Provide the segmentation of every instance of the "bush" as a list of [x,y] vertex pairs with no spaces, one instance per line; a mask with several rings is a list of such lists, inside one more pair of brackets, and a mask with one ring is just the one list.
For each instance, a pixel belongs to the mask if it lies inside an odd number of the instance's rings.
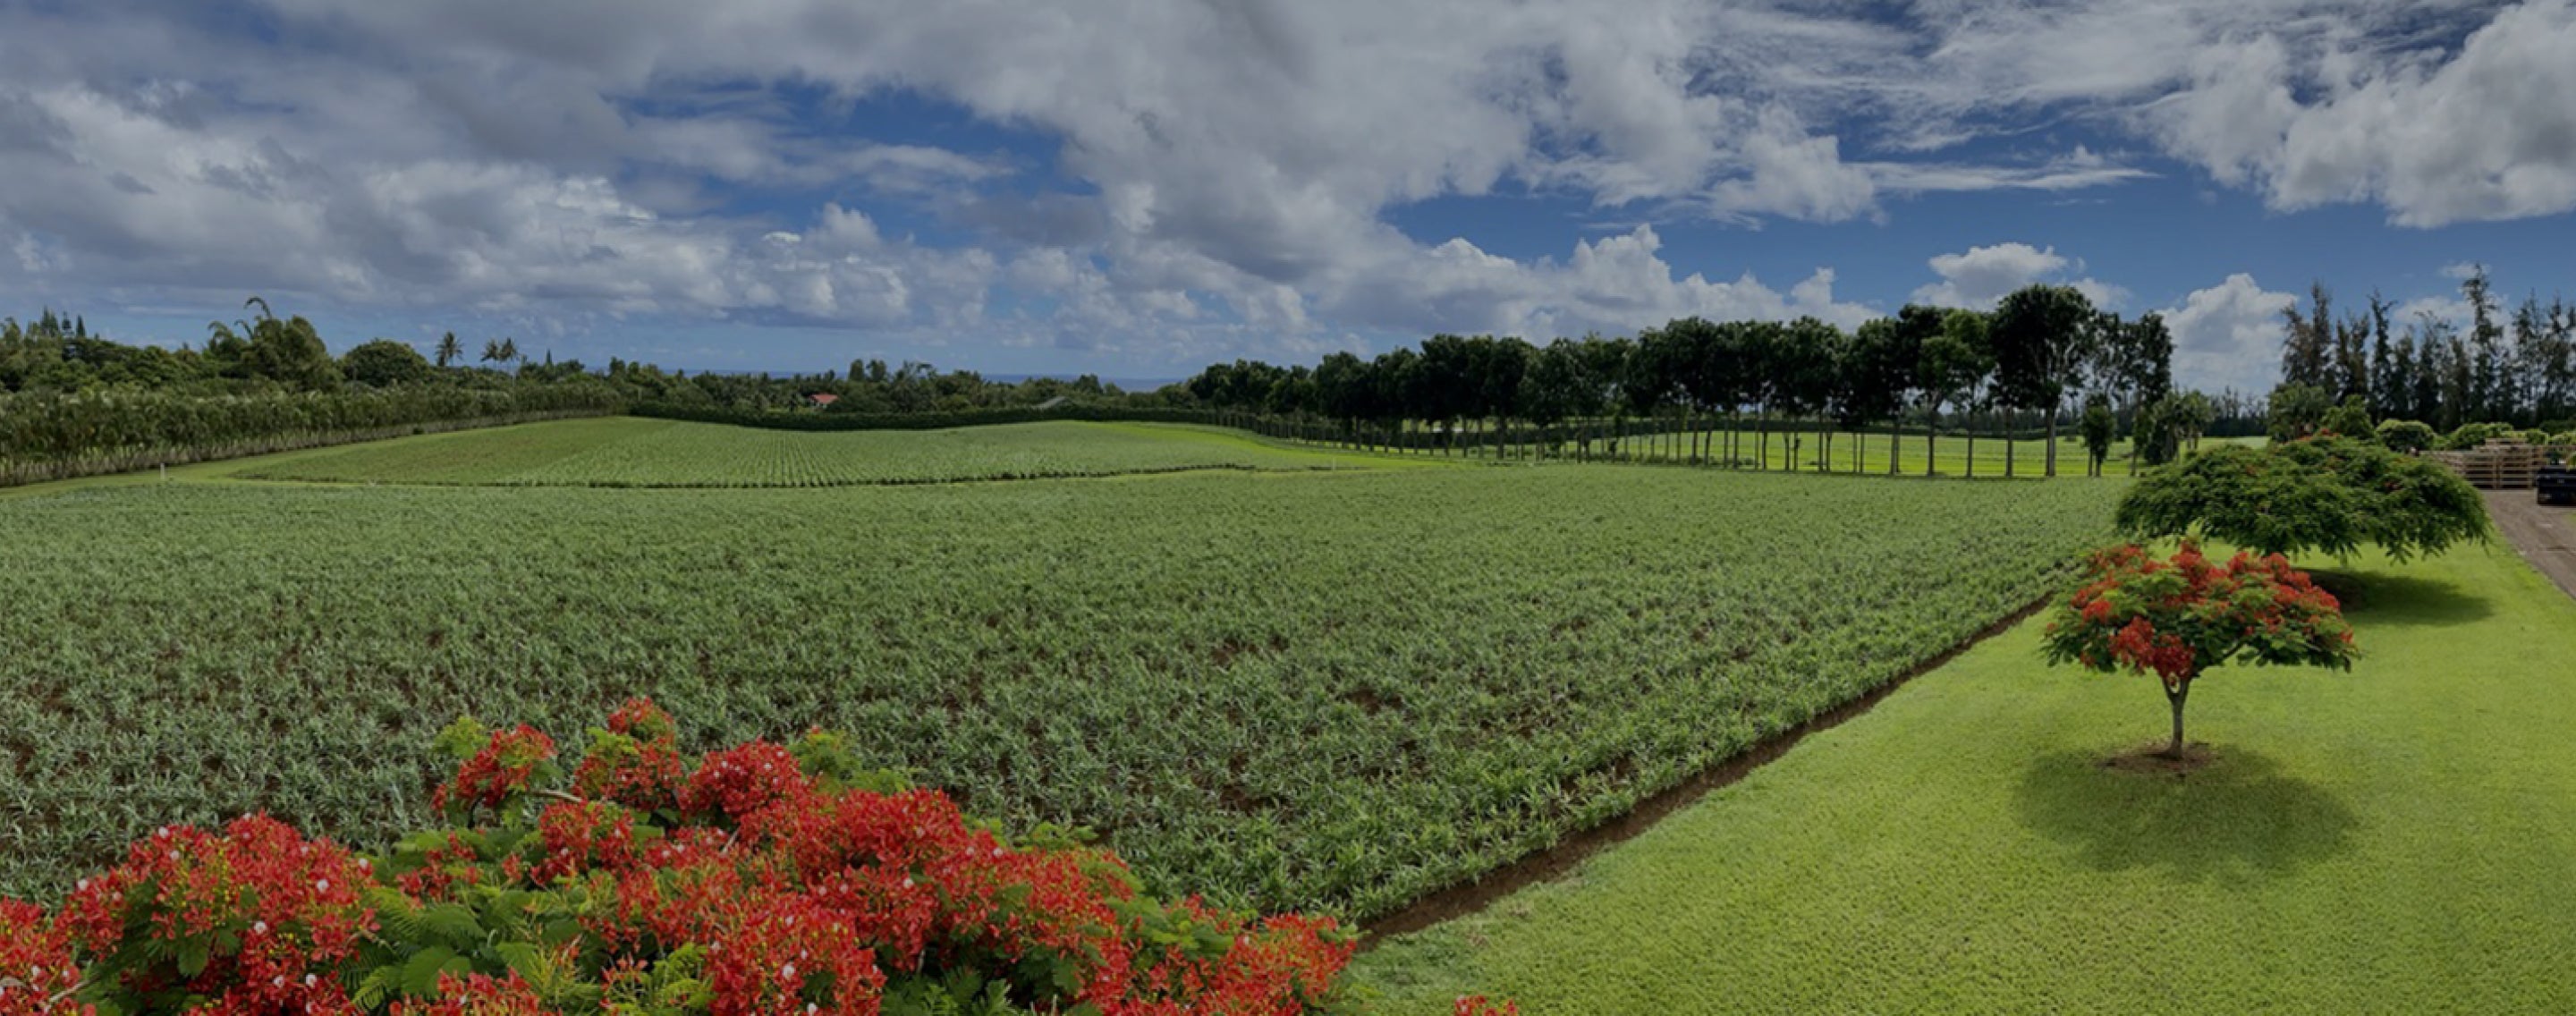
[[2122,531],[2140,539],[2196,535],[2271,554],[2293,555],[2316,550],[2347,557],[2364,544],[2376,544],[2400,561],[2417,554],[2436,554],[2461,541],[2484,541],[2490,528],[2477,490],[2435,464],[2347,438],[2316,438],[2252,448],[2229,445],[2147,473],[2124,497],[2115,520]]
[[2465,450],[2479,447],[2491,439],[2515,433],[2509,425],[2501,423],[2470,423],[2461,426],[2442,439],[2439,445],[2440,450]]
[[2576,446],[2576,429],[2566,432],[2555,434],[2548,443],[2558,446]]
[[2376,442],[2379,438],[2370,418],[2366,400],[2359,396],[2352,396],[2326,414],[2319,429],[2321,433],[2332,434],[2364,441]]
[[2429,425],[2418,421],[2390,419],[2377,424],[2376,431],[2380,443],[2396,451],[2414,453],[2431,450],[2440,439],[2440,435]]
[[57,912],[0,900],[0,993],[0,1013],[95,1012],[389,1013],[404,1016],[599,1011],[642,1014],[1119,1013],[1328,1013],[1354,1004],[1334,983],[1355,945],[1329,918],[1237,916],[1190,899],[1168,904],[1143,897],[1120,859],[1050,829],[1013,839],[963,815],[946,796],[855,765],[837,737],[812,733],[791,747],[757,741],[682,765],[668,715],[641,699],[615,712],[566,781],[550,737],[524,726],[492,734],[465,720],[440,738],[463,762],[435,799],[453,825],[408,836],[383,858],[365,858],[263,816],[245,816],[218,832],[172,826],[135,845],[124,865],[81,882]]
[[2283,384],[2274,389],[2269,398],[2266,419],[2267,432],[2273,441],[2289,441],[2313,435],[2323,426],[2328,413],[2335,408],[2332,396],[2323,389],[2309,385]]

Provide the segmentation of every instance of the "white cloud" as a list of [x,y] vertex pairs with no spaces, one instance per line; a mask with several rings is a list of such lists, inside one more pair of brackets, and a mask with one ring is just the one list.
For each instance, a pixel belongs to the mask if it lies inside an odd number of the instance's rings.
[[[87,4],[0,7],[0,37],[20,40],[0,74],[0,285],[73,288],[165,303],[256,289],[368,307],[472,307],[494,312],[749,317],[921,332],[970,321],[1042,329],[994,295],[1041,297],[1083,342],[1232,343],[1248,328],[1292,344],[1394,329],[1627,330],[1671,312],[1855,315],[1823,269],[1786,290],[1671,265],[1653,228],[1581,242],[1565,258],[1503,258],[1464,242],[1417,243],[1388,224],[1390,209],[1428,199],[1520,189],[1579,199],[1617,220],[1848,221],[1901,216],[1905,196],[1947,191],[2073,191],[2134,182],[2162,155],[2285,210],[2368,201],[2407,225],[2551,214],[2576,207],[2576,0],[2067,0],[1924,0],[1894,17],[1877,5],[1639,0],[1612,15],[1582,2],[1084,0],[1056,6],[895,0],[263,1],[259,33],[146,0]],[[1943,256],[1917,299],[1978,306],[2027,281],[2065,281],[2114,306],[2126,296],[2053,250],[2007,243]],[[872,136],[851,110],[893,93],[1061,146],[1036,158]],[[884,228],[902,211],[966,227],[982,237],[927,244]],[[2061,123],[2107,148],[2060,141]]]
[[2058,254],[2053,247],[2042,249],[2018,241],[1988,246],[1972,246],[1967,252],[1934,256],[1928,263],[1941,280],[1915,289],[1913,302],[1934,306],[1991,309],[2005,294],[2035,283],[2070,284],[2100,308],[2116,308],[2126,301],[2127,290],[2092,278],[2065,278],[2069,274],[2083,271],[2082,263]]
[[2284,330],[2284,312],[2298,301],[2294,294],[2264,290],[2251,275],[2238,272],[2215,286],[2190,293],[2180,306],[2162,311],[2175,339],[2174,371],[2177,387],[2215,391],[2228,388],[2257,393],[2267,392],[2276,376]]

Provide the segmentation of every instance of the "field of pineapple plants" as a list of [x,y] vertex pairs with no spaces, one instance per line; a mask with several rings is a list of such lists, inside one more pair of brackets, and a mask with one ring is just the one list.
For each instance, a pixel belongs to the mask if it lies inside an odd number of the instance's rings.
[[[847,731],[857,757],[899,769],[1011,827],[1081,826],[1127,858],[1149,891],[1365,919],[1507,862],[1885,681],[2062,583],[2077,552],[2103,539],[2112,486],[1906,482],[1589,467],[1419,467],[1169,475],[1128,480],[663,491],[465,485],[441,449],[561,428],[576,445],[600,422],[566,422],[199,468],[171,482],[102,484],[0,498],[0,522],[13,536],[0,600],[0,894],[48,898],[163,823],[214,824],[253,809],[363,847],[421,826],[436,773],[420,750],[457,714],[569,732],[630,696],[649,695],[691,719],[689,751],[821,727]],[[665,472],[637,460],[602,474],[642,486],[754,461],[780,439],[868,441],[874,437],[688,429]],[[374,460],[436,484],[256,482],[228,475],[348,476]],[[1208,442],[1185,430],[1164,457],[1198,455]],[[554,468],[531,454],[497,482]],[[1112,441],[1098,460],[1137,462]]]

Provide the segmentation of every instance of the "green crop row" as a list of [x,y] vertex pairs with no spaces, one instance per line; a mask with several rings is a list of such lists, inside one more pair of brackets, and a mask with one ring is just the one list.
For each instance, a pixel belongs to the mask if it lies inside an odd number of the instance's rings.
[[254,479],[447,485],[705,488],[810,487],[1114,475],[1202,469],[1309,469],[1385,464],[1379,460],[1328,451],[1280,447],[1216,429],[1156,424],[1050,422],[925,431],[796,432],[629,418],[612,418],[373,445],[254,466],[237,474]]
[[[695,749],[822,726],[850,731],[860,756],[900,766],[1014,826],[1046,821],[1095,828],[1160,890],[1209,890],[1229,902],[1374,915],[1555,840],[1896,675],[2062,582],[2070,555],[2103,538],[2113,484],[1965,484],[1562,466],[1173,476],[1119,483],[1023,483],[682,492],[188,483],[104,487],[0,501],[0,530],[9,533],[0,610],[0,894],[51,895],[160,823],[217,821],[254,809],[367,846],[423,821],[432,773],[418,761],[437,726],[458,713],[570,731],[637,693],[694,718]],[[597,450],[534,467],[610,477],[644,467]]]

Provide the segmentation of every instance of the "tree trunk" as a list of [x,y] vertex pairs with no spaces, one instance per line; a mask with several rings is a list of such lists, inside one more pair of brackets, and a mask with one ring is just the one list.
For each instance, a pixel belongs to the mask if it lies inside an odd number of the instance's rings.
[[1937,438],[1938,406],[1934,406],[1927,419],[1925,477],[1935,476],[1935,465]]
[[2053,402],[2048,409],[2044,429],[2046,437],[2044,476],[2048,478],[2056,477],[2057,445],[2057,426],[2058,406]]
[[2186,680],[2178,685],[2167,687],[2167,693],[2171,707],[2172,729],[2171,740],[2164,754],[2167,758],[2180,759],[2184,756],[2184,709],[2189,690],[2189,681]]
[[2003,417],[2004,440],[2006,441],[2007,457],[2006,479],[2015,478],[2017,467],[2017,441],[2013,431],[2014,418],[2012,412],[2006,411]]
[[1895,419],[1890,420],[1890,461],[1888,471],[1888,476],[1896,476],[1899,470],[1901,435],[1901,427]]

